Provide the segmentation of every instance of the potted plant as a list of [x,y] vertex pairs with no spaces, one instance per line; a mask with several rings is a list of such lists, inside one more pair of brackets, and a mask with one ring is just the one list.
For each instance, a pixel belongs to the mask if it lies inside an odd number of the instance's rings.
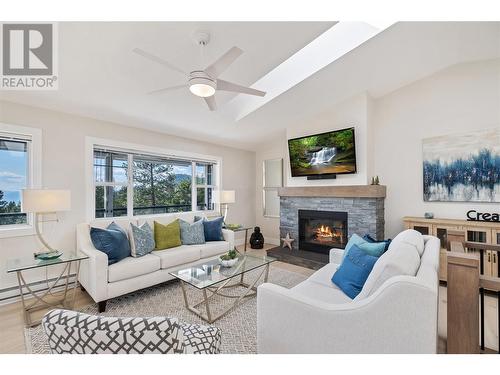
[[231,267],[235,265],[238,261],[236,249],[232,249],[234,250],[231,250],[227,253],[219,257],[220,264],[224,267]]

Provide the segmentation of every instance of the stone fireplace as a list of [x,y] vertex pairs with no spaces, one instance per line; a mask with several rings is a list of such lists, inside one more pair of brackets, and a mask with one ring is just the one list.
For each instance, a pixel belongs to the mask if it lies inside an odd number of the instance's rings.
[[294,240],[292,251],[287,250],[290,255],[298,257],[312,258],[316,261],[328,262],[328,253],[331,248],[344,248],[350,236],[355,233],[362,235],[369,234],[375,238],[384,239],[384,203],[386,192],[385,186],[379,185],[361,185],[359,186],[331,186],[289,187],[280,189],[280,236],[284,238],[288,232]]
[[310,251],[328,254],[331,248],[344,248],[347,242],[347,222],[348,216],[347,212],[314,210],[308,210],[298,209],[299,243],[299,248],[306,251]]

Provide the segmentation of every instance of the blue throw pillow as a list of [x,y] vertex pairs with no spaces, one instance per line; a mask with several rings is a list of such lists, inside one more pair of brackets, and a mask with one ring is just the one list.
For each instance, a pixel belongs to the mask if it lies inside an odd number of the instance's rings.
[[[219,217],[219,218],[208,220],[205,218],[202,219],[204,230],[204,236],[206,242],[211,241],[224,241],[222,230],[223,224],[223,217]],[[199,220],[199,218],[195,216],[195,221]]]
[[367,241],[356,234],[353,234],[349,240],[344,250],[342,261],[346,258],[351,248],[355,245],[366,252],[368,254],[373,256],[378,257],[384,253],[385,249],[385,243],[377,242],[373,243]]
[[352,245],[349,252],[339,268],[337,269],[332,278],[332,282],[344,292],[348,296],[353,299],[360,293],[370,273],[378,258],[370,255],[356,245]]
[[130,244],[125,231],[115,223],[113,222],[105,229],[91,227],[90,232],[90,237],[95,248],[107,254],[108,258],[108,265],[113,264],[131,255]]
[[392,240],[390,239],[385,240],[381,241],[378,241],[375,239],[369,234],[365,234],[363,237],[364,240],[371,243],[384,243],[385,245],[385,250],[383,251],[387,251],[390,244]]
[[205,243],[204,226],[203,221],[196,221],[191,224],[181,219],[179,220],[181,241],[183,245],[203,244]]

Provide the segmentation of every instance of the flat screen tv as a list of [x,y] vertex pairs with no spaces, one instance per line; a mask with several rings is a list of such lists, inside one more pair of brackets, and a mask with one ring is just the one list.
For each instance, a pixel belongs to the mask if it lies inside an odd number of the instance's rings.
[[354,127],[298,138],[288,140],[289,153],[291,170],[292,177],[313,176],[324,175],[351,174],[356,173],[356,165],[355,136]]

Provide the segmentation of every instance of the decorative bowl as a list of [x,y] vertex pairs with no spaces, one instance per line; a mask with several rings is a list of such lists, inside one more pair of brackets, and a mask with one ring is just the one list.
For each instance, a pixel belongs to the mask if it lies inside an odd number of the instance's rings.
[[219,261],[222,267],[231,267],[235,265],[238,261],[238,258],[236,258],[229,260],[223,260],[220,258],[219,257]]
[[225,228],[231,230],[236,230],[242,228],[242,225],[240,224],[226,224]]
[[43,260],[48,260],[55,259],[61,256],[63,253],[59,251],[55,251],[57,252],[40,253],[36,255],[36,259]]

